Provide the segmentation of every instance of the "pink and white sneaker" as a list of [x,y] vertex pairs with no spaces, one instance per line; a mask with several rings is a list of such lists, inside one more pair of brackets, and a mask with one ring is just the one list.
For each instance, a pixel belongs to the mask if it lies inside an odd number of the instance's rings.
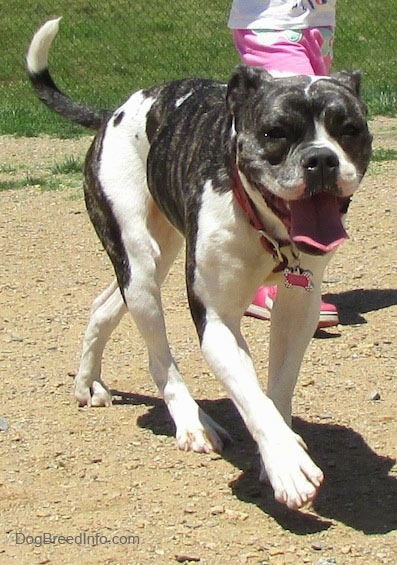
[[[245,314],[262,320],[270,320],[273,304],[277,296],[277,286],[261,286],[258,290],[251,304]],[[320,329],[335,326],[339,323],[339,320],[337,308],[332,304],[322,301],[321,304],[318,327]]]

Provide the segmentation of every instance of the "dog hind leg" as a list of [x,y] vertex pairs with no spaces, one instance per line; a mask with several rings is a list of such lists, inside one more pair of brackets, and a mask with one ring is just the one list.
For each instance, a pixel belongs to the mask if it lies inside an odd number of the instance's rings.
[[118,324],[127,310],[120,292],[116,279],[103,293],[96,298],[93,304],[91,315],[84,337],[79,371],[75,379],[74,395],[80,405],[95,406],[110,406],[112,402],[110,392],[106,385],[101,379],[101,362],[104,348],[111,334]]
[[[129,258],[132,275],[129,284],[124,290],[124,296],[130,312],[146,344],[148,351],[150,372],[166,404],[175,424],[177,444],[180,450],[208,453],[212,451],[221,452],[224,441],[231,440],[226,431],[201,410],[192,397],[179,371],[171,352],[167,338],[160,291],[160,287],[176,254],[182,244],[182,238],[168,223],[153,205],[151,214],[156,217],[146,238],[145,247],[140,249],[139,253],[129,252]],[[143,226],[141,226],[140,237],[142,238]],[[148,224],[152,223],[148,217]]]

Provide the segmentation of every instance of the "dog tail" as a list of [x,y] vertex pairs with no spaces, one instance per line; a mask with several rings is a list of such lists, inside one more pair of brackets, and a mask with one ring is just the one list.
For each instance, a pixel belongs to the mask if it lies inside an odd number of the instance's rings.
[[27,72],[36,93],[40,100],[49,108],[63,117],[75,123],[91,129],[98,130],[101,126],[113,113],[109,110],[105,110],[92,108],[71,99],[58,88],[54,82],[48,69],[48,56],[50,47],[58,32],[60,18],[47,21],[35,34],[29,47],[26,59]]

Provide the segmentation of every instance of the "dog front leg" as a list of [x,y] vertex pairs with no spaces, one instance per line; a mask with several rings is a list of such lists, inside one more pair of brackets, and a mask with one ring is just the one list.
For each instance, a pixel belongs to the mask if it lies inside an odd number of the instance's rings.
[[276,500],[292,508],[299,508],[314,498],[323,478],[322,472],[312,461],[304,449],[302,440],[293,433],[280,414],[272,400],[264,394],[259,384],[247,346],[238,328],[239,320],[225,322],[215,315],[207,311],[202,329],[201,340],[203,355],[237,407],[250,432],[257,443],[268,478],[274,490]]
[[272,312],[270,336],[269,370],[267,394],[273,401],[286,422],[290,427],[291,423],[291,406],[293,393],[305,352],[317,326],[321,300],[320,285],[309,293],[300,288],[292,289],[280,285],[278,289],[277,298],[273,306]]
[[329,260],[329,256],[305,259],[305,265],[309,264],[309,269],[313,272],[312,280],[314,287],[312,291],[308,292],[302,288],[287,288],[283,283],[278,286],[277,298],[273,306],[271,321],[269,357],[269,369],[267,393],[273,401],[286,422],[290,427],[291,423],[291,411],[292,397],[304,355],[318,324],[321,300],[321,284],[325,267]]

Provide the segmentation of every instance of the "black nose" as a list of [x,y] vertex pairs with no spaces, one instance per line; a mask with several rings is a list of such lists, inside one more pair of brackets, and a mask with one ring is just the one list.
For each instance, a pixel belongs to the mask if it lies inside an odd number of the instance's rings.
[[305,150],[301,158],[301,166],[303,167],[307,186],[309,192],[313,193],[334,188],[337,183],[337,178],[339,167],[339,160],[337,155],[329,147],[312,147]]

